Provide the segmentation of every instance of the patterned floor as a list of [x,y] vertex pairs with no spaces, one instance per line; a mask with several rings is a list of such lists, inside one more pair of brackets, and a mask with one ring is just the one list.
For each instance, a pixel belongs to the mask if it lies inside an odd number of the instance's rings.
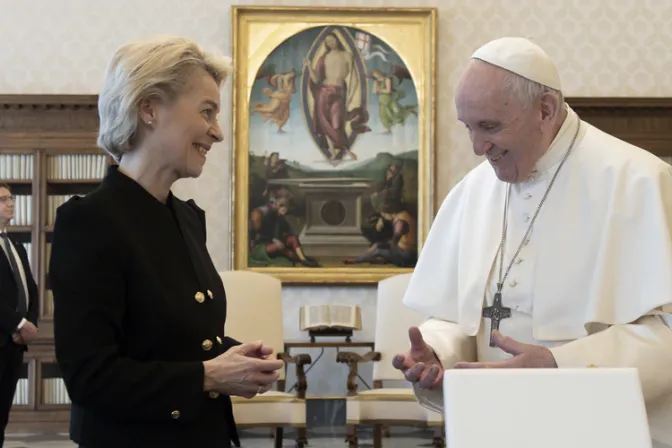
[[[4,448],[76,448],[75,444],[68,439],[68,434],[64,433],[7,433]],[[400,448],[431,447],[431,433],[427,431],[420,431],[414,428],[393,428],[391,437],[383,440],[383,448]],[[309,432],[309,448],[343,448],[347,446],[344,442],[344,437],[339,429],[329,428],[317,428]],[[273,440],[269,437],[263,437],[258,431],[254,432],[241,431],[241,448],[273,448]],[[359,431],[361,448],[372,447],[371,431]],[[292,440],[293,434],[287,433],[283,447],[294,447]]]

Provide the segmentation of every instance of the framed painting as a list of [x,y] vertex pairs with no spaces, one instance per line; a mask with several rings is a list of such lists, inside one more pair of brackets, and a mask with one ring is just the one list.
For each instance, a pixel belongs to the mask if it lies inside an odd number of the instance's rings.
[[413,270],[433,217],[433,163],[435,139],[436,9],[275,7],[232,7],[233,51],[233,187],[232,252],[234,269],[250,269],[275,275],[285,283],[374,283],[385,277]]

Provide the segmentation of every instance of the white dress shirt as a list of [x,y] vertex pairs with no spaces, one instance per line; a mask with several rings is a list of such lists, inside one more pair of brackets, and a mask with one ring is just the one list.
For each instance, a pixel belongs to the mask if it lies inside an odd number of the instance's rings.
[[[28,307],[30,298],[29,297],[25,271],[19,255],[14,246],[10,241],[9,247],[10,248],[6,247],[4,238],[0,238],[0,248],[5,252],[5,256],[9,254],[8,250],[11,250],[16,260],[25,293],[26,301],[26,307]],[[27,320],[23,317],[21,321],[16,328],[20,330]],[[2,229],[2,233],[6,233],[6,229]]]

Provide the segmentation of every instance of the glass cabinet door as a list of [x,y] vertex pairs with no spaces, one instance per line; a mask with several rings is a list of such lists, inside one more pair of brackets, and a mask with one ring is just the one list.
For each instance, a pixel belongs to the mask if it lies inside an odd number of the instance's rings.
[[67,407],[70,403],[70,399],[65,386],[59,366],[53,359],[46,361],[42,361],[40,365],[40,408],[50,407],[58,408]]
[[12,408],[17,409],[26,409],[31,408],[31,393],[33,392],[31,386],[31,377],[30,373],[32,362],[30,359],[25,359],[19,374],[19,378],[13,400]]

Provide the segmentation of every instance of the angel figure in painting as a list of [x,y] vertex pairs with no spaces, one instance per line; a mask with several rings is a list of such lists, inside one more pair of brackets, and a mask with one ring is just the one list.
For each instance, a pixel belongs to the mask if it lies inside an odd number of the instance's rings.
[[263,89],[264,94],[270,98],[269,103],[256,103],[251,106],[251,114],[257,112],[261,114],[265,121],[271,121],[278,126],[278,132],[284,132],[283,127],[289,119],[290,115],[290,105],[292,96],[296,91],[295,85],[296,71],[293,69],[283,73],[276,74],[264,73],[262,70],[256,79],[266,77],[270,86],[276,90],[267,87]]
[[373,80],[373,86],[372,93],[378,95],[379,109],[379,117],[385,129],[384,133],[390,134],[392,126],[396,124],[404,124],[408,116],[411,114],[417,115],[417,105],[402,105],[398,102],[405,97],[405,92],[399,88],[404,79],[412,80],[411,76],[407,69],[397,66],[393,66],[391,75],[376,69],[370,75]]
[[371,131],[366,124],[368,120],[365,95],[366,87],[363,83],[363,69],[356,64],[355,57],[362,57],[355,51],[348,50],[343,42],[348,33],[335,28],[324,37],[313,57],[304,61],[304,69],[308,75],[307,106],[309,121],[318,145],[331,162],[341,160],[346,155],[356,160],[356,155],[350,150],[356,134]]

